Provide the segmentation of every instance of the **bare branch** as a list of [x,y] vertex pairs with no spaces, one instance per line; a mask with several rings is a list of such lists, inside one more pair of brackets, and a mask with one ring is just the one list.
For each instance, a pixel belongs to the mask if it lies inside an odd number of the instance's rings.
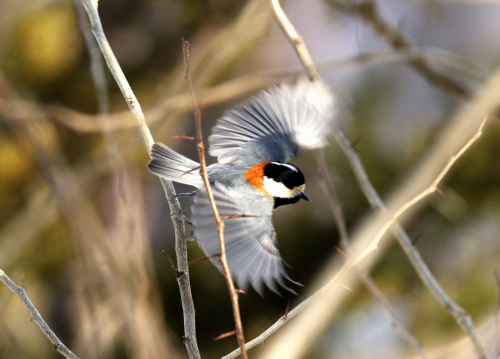
[[128,228],[132,228],[130,209],[130,192],[128,188],[128,182],[123,159],[119,150],[115,135],[109,119],[109,113],[110,105],[109,101],[108,84],[106,77],[103,56],[99,48],[95,39],[90,31],[89,24],[89,20],[84,7],[80,0],[73,0],[76,12],[78,24],[91,61],[90,67],[92,76],[92,80],[96,91],[96,98],[98,106],[98,111],[102,126],[111,161],[118,178],[118,192],[128,215],[126,219],[128,223]]
[[[185,343],[190,359],[196,359],[200,358],[199,350],[197,345],[195,321],[195,311],[191,293],[190,284],[186,242],[184,224],[180,218],[182,215],[182,210],[177,199],[175,190],[171,181],[160,178],[160,181],[164,189],[171,211],[171,218],[174,225],[175,233],[175,246],[177,258],[177,262],[179,270],[183,271],[184,275],[177,277],[179,285],[184,316]],[[97,0],[82,0],[90,20],[92,31],[102,52],[110,70],[124,97],[134,118],[143,143],[149,154],[154,141],[146,122],[140,106],[130,86],[119,65],[105,36],[99,16],[97,8],[98,4]]]
[[194,114],[196,129],[197,145],[201,166],[200,171],[207,193],[210,204],[215,220],[217,228],[220,250],[219,258],[224,274],[229,291],[233,312],[234,319],[236,330],[236,335],[241,351],[241,357],[244,359],[248,358],[245,347],[245,342],[239,306],[239,298],[234,285],[227,260],[225,243],[224,238],[224,231],[225,225],[219,214],[208,177],[204,148],[202,133],[201,116],[201,112],[197,104],[195,94],[192,86],[190,74],[190,45],[187,41],[183,40],[183,48],[185,67],[185,77],[192,100],[194,109]]
[[484,125],[486,122],[487,116],[482,122],[479,128],[472,138],[460,149],[458,153],[450,157],[446,165],[431,184],[430,186],[425,189],[420,193],[405,203],[393,214],[389,220],[387,220],[368,247],[364,251],[358,260],[358,261],[365,257],[366,254],[378,248],[378,244],[382,237],[403,213],[415,204],[434,192],[438,191],[438,185],[454,163],[455,163],[457,159],[461,157],[477,139],[481,136]]
[[[401,206],[389,220],[384,225],[377,234],[370,246],[366,248],[366,251],[375,249],[378,242],[388,228],[392,225],[397,239],[409,258],[420,277],[431,292],[447,311],[449,311],[468,336],[473,344],[477,354],[481,358],[486,358],[486,354],[484,348],[477,335],[471,320],[467,313],[450,298],[432,275],[419,253],[415,248],[411,240],[399,224],[395,222],[407,209],[430,194],[438,190],[437,186],[458,158],[480,137],[486,118],[484,118],[478,130],[456,154],[450,157],[446,165],[431,184],[431,185],[419,194]],[[353,148],[343,132],[339,129],[336,133],[336,138],[347,157],[362,189],[365,195],[374,209],[387,214],[387,210],[371,183],[366,173],[356,152]]]
[[53,345],[53,349],[60,353],[65,357],[69,359],[78,359],[78,357],[65,346],[59,339],[44,320],[36,308],[26,294],[25,288],[21,286],[17,286],[0,268],[0,281],[4,283],[10,290],[18,296],[27,308],[30,314],[32,319],[39,327],[42,331],[47,337]]
[[[329,203],[331,209],[341,238],[341,242],[346,250],[350,247],[349,238],[346,227],[343,212],[338,197],[330,180],[327,166],[323,150],[319,148],[316,152],[316,157],[321,186],[322,186]],[[278,1],[272,1],[275,16],[282,30],[289,41],[294,47],[311,81],[318,81],[318,75],[309,53],[305,45],[281,8]],[[386,313],[388,317],[400,338],[416,351],[422,358],[427,359],[428,357],[418,342],[397,320],[391,309],[387,300],[378,288],[368,273],[360,268],[357,268],[361,275],[362,280],[367,288],[377,300]],[[340,285],[352,292],[350,288],[340,283]]]
[[336,225],[340,235],[341,242],[347,244],[348,240],[348,234],[342,209],[340,203],[339,199],[336,192],[330,179],[326,162],[323,150],[316,150],[316,161],[318,165],[319,182],[322,187],[325,193],[335,220]]
[[388,300],[380,290],[371,277],[367,272],[362,272],[362,280],[364,284],[375,298],[383,309],[394,329],[401,339],[409,346],[423,359],[429,359],[429,357],[420,344],[412,334],[399,322],[394,313],[392,309]]
[[[357,2],[342,0],[333,0],[332,2],[341,6],[361,18],[386,40],[394,49],[408,49],[412,47],[410,41],[406,39],[403,35],[382,19],[378,11],[375,1],[371,0],[366,0]],[[448,77],[435,71],[429,64],[425,57],[421,56],[409,61],[410,65],[424,76],[428,81],[444,90],[453,94],[461,98],[466,98],[470,97],[469,91],[462,85]]]
[[[424,281],[433,294],[441,299],[440,301],[447,309],[470,338],[477,353],[480,358],[486,358],[485,350],[476,333],[471,320],[464,310],[454,303],[439,285],[425,265],[423,261],[411,260],[419,272],[426,272],[428,275]],[[445,167],[438,175],[428,188],[401,206],[379,231],[370,245],[362,252],[357,261],[365,257],[368,253],[377,248],[379,241],[390,226],[394,224],[397,218],[413,205],[427,196],[439,190],[437,186],[455,162],[480,136],[487,117],[485,117],[476,133],[459,151],[456,155],[450,157]],[[411,49],[410,43],[401,35],[382,20],[378,13],[373,1],[369,0],[355,4],[338,1],[369,23],[397,49]],[[469,93],[461,86],[446,77],[435,72],[429,65],[423,56],[409,60],[410,64],[432,83],[461,97],[469,97]],[[311,79],[316,72],[308,70],[312,65],[306,48],[304,46],[295,48]],[[410,259],[419,257],[418,253],[411,244],[411,241],[406,241],[402,239],[408,235],[398,226],[403,235],[398,237],[405,251],[414,253]],[[368,177],[358,158],[353,169],[357,169],[357,178],[369,183]],[[289,37],[298,36],[290,23],[286,20],[286,26],[281,24],[281,27]],[[364,193],[372,195],[367,197],[372,205],[375,201],[374,198],[379,196],[371,186],[371,188]],[[334,201],[330,200],[338,225],[339,221],[339,209],[335,207]],[[336,136],[346,139],[342,131],[338,128]],[[287,17],[281,10],[277,16],[278,20]],[[342,238],[347,238],[341,224],[339,228]],[[368,277],[365,273],[364,278],[364,283],[371,287]],[[411,344],[421,355],[422,352],[419,347]],[[346,145],[345,141],[339,141],[342,148]],[[356,154],[353,149],[345,154]],[[273,4],[279,7],[279,3],[274,0]],[[330,190],[329,195],[333,198],[334,193]],[[376,291],[371,291],[377,296]],[[294,44],[298,42],[290,41]]]
[[[302,302],[296,307],[281,317],[271,326],[257,337],[245,344],[245,349],[247,350],[252,348],[262,343],[267,339],[287,322],[292,319],[310,305],[324,290],[326,286],[321,289]],[[241,349],[239,348],[220,359],[233,359],[239,357],[241,354]]]
[[[437,186],[452,165],[472,144],[480,135],[486,120],[486,117],[481,124],[479,129],[460,151],[455,155],[450,157],[445,167],[438,175],[429,187],[405,204],[397,211],[397,215],[388,220],[384,226],[378,233],[376,238],[381,238],[382,232],[387,230],[386,226],[389,222],[398,241],[410,260],[417,273],[427,288],[444,308],[454,317],[457,323],[464,331],[470,339],[479,358],[487,358],[484,347],[480,341],[469,315],[457,304],[448,295],[434,277],[421,257],[419,252],[413,245],[412,241],[401,226],[401,225],[394,221],[408,208],[410,203],[412,205],[438,189]],[[356,152],[342,130],[338,129],[335,134],[337,140],[349,161],[362,190],[373,209],[378,212],[387,213],[387,209],[372,185]]]
[[[425,359],[429,358],[419,343],[397,319],[392,310],[388,300],[372,279],[369,273],[357,267],[360,272],[363,283],[377,301],[392,324],[392,326],[401,339],[409,346],[413,348],[419,356]],[[341,242],[344,248],[349,249],[349,239],[341,207],[337,195],[329,178],[325,159],[322,151],[317,151],[317,160],[319,168],[320,182],[328,200],[338,229],[340,234]],[[337,248],[342,255],[347,259],[347,257],[344,252]]]
[[315,68],[312,60],[302,39],[297,32],[282,9],[279,3],[279,0],[270,0],[273,8],[273,13],[278,24],[296,52],[309,78],[312,82],[317,81],[319,77]]

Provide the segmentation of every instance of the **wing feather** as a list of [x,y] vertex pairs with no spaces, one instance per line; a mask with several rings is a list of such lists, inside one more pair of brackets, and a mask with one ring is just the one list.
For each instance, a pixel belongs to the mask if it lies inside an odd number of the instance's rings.
[[346,98],[338,90],[334,93],[322,82],[311,83],[308,79],[301,79],[294,85],[285,84],[262,92],[248,101],[225,113],[213,129],[209,141],[210,145],[209,152],[212,156],[218,157],[218,161],[222,163],[237,162],[250,165],[261,162],[270,161],[278,161],[287,162],[291,158],[308,149],[318,148],[327,145],[326,137],[332,132],[335,119],[346,114]]
[[[286,272],[277,247],[276,235],[272,223],[272,214],[273,202],[272,198],[257,193],[247,192],[241,193],[232,190],[218,182],[214,182],[212,188],[217,207],[221,216],[242,215],[253,216],[226,219],[224,233],[227,259],[232,275],[239,287],[245,289],[249,284],[262,294],[264,284],[276,292],[276,282],[287,288],[284,279],[289,277]],[[200,246],[207,255],[212,255],[220,252],[216,225],[210,207],[206,191],[202,188],[195,194],[192,209],[194,230]],[[222,272],[218,258],[211,258],[213,264]]]

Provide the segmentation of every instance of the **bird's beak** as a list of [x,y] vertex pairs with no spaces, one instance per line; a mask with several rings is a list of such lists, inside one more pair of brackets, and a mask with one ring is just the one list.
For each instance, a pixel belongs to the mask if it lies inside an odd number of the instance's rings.
[[299,197],[304,200],[310,202],[310,200],[304,192],[300,192]]

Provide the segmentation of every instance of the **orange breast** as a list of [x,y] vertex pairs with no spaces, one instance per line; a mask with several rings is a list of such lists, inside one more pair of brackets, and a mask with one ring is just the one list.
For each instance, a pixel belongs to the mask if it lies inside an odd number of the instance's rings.
[[248,182],[255,188],[260,191],[269,196],[272,196],[264,189],[263,185],[263,181],[264,167],[270,162],[262,162],[252,167],[246,171],[245,176]]

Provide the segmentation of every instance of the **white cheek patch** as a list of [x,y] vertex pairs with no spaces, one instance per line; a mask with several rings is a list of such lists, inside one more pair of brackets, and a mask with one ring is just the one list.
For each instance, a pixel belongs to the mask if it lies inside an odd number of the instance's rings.
[[291,198],[295,197],[297,193],[293,190],[289,189],[283,184],[275,181],[265,176],[263,178],[263,186],[266,191],[272,196],[274,197],[287,198]]

